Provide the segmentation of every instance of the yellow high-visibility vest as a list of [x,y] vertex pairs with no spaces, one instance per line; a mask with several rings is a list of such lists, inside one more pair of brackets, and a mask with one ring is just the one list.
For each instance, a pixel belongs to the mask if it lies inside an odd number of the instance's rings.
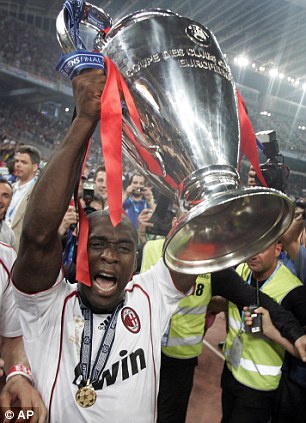
[[[184,359],[196,357],[200,355],[203,349],[203,340],[205,324],[205,318],[208,304],[211,299],[211,277],[209,273],[204,275],[198,276],[193,294],[182,299],[179,303],[177,311],[173,314],[167,330],[162,339],[162,350],[164,354],[171,357]],[[155,264],[162,255],[162,251],[164,239],[150,240],[144,245],[141,272],[148,270],[151,266]]]
[[[224,348],[227,365],[235,378],[237,380],[244,385],[255,389],[264,391],[275,390],[278,386],[281,374],[281,367],[283,363],[285,352],[284,348],[277,343],[267,338],[263,335],[255,335],[244,331],[244,325],[241,314],[235,304],[229,302],[229,309],[228,322],[229,330]],[[282,299],[292,290],[302,285],[302,282],[296,277],[283,265],[279,263],[279,267],[270,279],[262,286],[261,291],[273,298],[276,302],[281,303]],[[237,369],[229,362],[230,352],[235,339],[238,335],[241,332],[239,336],[243,346],[241,357]],[[246,282],[251,272],[246,263],[237,267],[237,271]]]

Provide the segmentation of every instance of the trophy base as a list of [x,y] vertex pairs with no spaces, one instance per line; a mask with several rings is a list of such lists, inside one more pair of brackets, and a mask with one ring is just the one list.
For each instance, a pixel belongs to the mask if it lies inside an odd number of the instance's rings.
[[283,193],[273,189],[257,187],[255,188],[241,188],[213,194],[194,207],[179,221],[177,226],[171,231],[166,240],[163,253],[164,260],[167,266],[174,271],[189,274],[200,274],[212,272],[236,265],[247,260],[266,248],[280,238],[290,225],[294,214],[294,206],[290,199]]

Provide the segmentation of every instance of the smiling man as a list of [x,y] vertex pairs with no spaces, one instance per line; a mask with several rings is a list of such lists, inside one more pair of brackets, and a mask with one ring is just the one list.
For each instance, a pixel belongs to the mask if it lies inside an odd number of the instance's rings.
[[106,171],[104,165],[99,165],[95,171],[94,177],[95,187],[95,192],[101,196],[103,200],[103,208],[107,207],[108,205],[108,199],[106,185]]

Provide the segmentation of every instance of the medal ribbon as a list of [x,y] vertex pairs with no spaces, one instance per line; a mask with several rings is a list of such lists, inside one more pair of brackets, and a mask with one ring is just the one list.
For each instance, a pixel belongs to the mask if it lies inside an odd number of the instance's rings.
[[[91,384],[94,389],[97,389],[97,384],[109,357],[114,340],[117,321],[119,312],[123,306],[123,301],[117,305],[110,318],[109,322],[102,339],[95,361],[91,370],[92,343],[93,335],[93,312],[80,301],[80,305],[84,319],[84,327],[82,335],[80,358],[80,362],[75,369],[75,378],[74,383],[78,385],[78,387],[82,387],[86,385],[88,380],[90,380]],[[81,382],[77,383],[77,380],[81,374],[82,378]]]
[[84,14],[86,4],[84,0],[75,1],[71,0],[66,0],[64,4],[64,8],[66,13],[68,32],[74,43],[76,49],[82,49],[86,47],[80,37],[79,30],[79,25]]

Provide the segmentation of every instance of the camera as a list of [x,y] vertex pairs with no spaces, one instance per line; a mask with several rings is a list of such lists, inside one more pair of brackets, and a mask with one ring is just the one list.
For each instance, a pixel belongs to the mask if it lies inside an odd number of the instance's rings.
[[82,199],[84,200],[86,206],[89,206],[92,201],[93,201],[95,188],[95,183],[92,181],[85,180],[83,183]]
[[258,305],[250,305],[249,307],[249,311],[251,315],[252,319],[252,326],[249,327],[249,331],[253,334],[254,333],[258,333],[262,332],[262,318],[261,314],[255,313],[255,311],[258,307]]
[[135,188],[132,192],[132,194],[138,196],[142,196],[142,195],[144,192],[144,188],[140,187],[139,188]]
[[158,199],[156,208],[150,219],[150,223],[152,223],[155,225],[153,227],[149,227],[145,230],[149,235],[165,236],[168,234],[172,226],[173,217],[175,217],[176,213],[171,207],[171,202],[169,198],[161,194]]
[[[268,130],[266,131],[261,131],[256,133],[257,140],[262,147],[262,151],[265,156],[268,160],[263,164],[259,166],[261,170],[268,187],[276,189],[280,191],[285,192],[287,188],[288,184],[288,180],[290,169],[288,165],[284,163],[284,157],[279,151],[278,143],[276,137],[276,132],[273,130]],[[256,180],[259,185],[261,184],[256,176]]]

